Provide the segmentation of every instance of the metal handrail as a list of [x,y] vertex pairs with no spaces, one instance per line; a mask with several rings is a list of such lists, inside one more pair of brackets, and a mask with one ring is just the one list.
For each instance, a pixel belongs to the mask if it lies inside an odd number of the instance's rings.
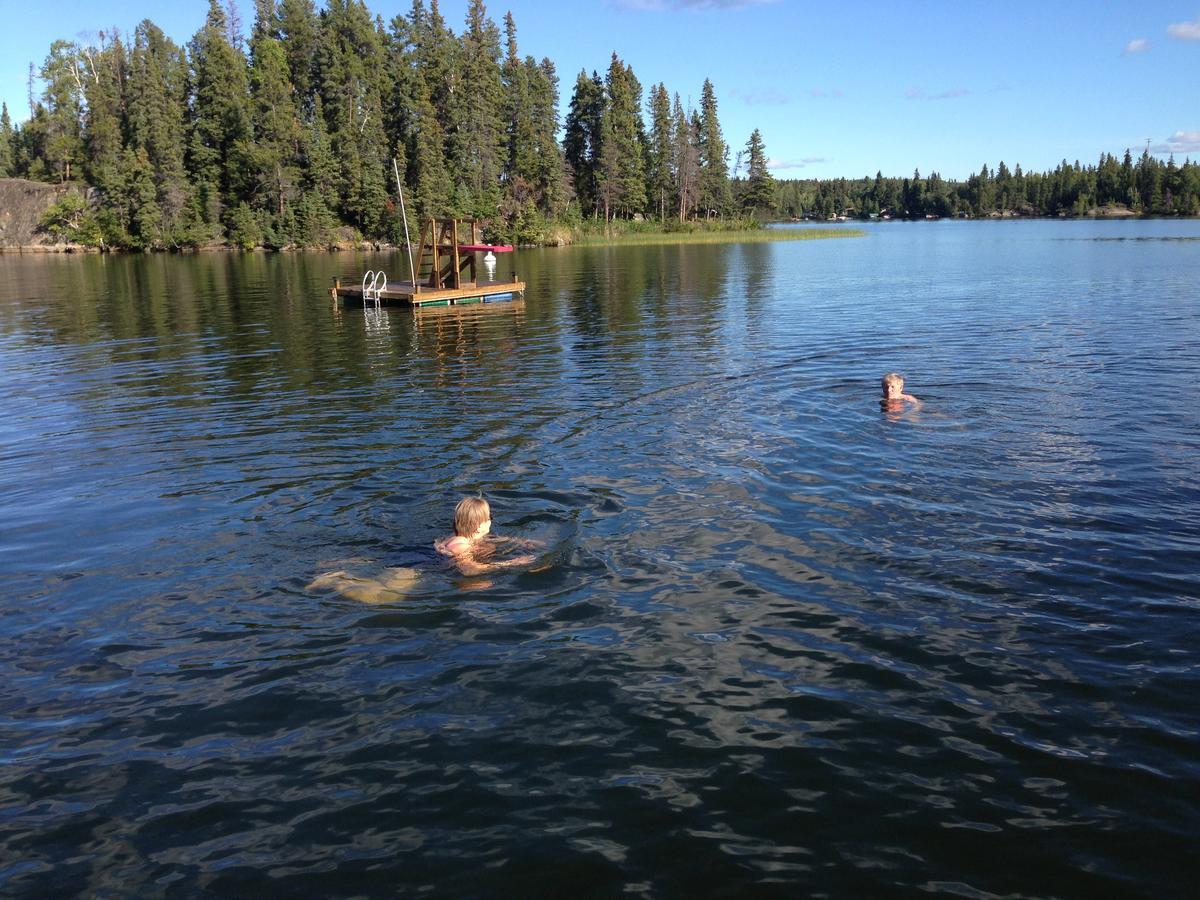
[[381,296],[382,290],[386,289],[388,281],[385,271],[379,270],[375,275],[371,287],[373,298],[377,307],[381,305]]
[[381,293],[387,288],[388,280],[384,270],[374,271],[369,269],[364,275],[362,280],[361,289],[363,302],[373,301],[377,307],[381,304]]

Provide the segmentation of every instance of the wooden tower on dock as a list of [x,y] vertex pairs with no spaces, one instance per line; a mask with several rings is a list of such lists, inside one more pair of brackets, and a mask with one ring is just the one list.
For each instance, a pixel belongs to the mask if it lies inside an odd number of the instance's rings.
[[477,253],[482,252],[510,252],[513,248],[508,245],[492,246],[481,243],[481,231],[478,220],[470,219],[443,218],[430,220],[423,228],[419,245],[417,279],[420,286],[435,290],[468,288],[478,284],[477,269]]

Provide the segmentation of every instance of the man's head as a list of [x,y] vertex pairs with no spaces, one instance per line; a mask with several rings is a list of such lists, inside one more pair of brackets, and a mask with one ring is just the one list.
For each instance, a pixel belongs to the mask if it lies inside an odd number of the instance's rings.
[[885,375],[882,379],[882,392],[884,400],[899,399],[903,393],[904,383],[904,378],[897,373],[893,372]]

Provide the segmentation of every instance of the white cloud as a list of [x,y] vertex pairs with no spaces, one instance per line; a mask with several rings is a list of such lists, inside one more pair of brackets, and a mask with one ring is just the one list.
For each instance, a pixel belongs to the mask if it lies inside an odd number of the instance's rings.
[[1177,23],[1168,25],[1167,32],[1170,37],[1181,40],[1192,41],[1200,41],[1200,17],[1196,21]]
[[1129,41],[1124,50],[1123,55],[1131,55],[1145,52],[1150,49],[1150,43],[1148,39],[1143,38],[1140,38]]
[[1151,148],[1155,154],[1183,154],[1200,153],[1200,129],[1190,131],[1177,131],[1164,142]]
[[906,99],[913,100],[941,100],[961,98],[970,95],[970,90],[963,88],[957,88],[951,89],[934,94],[928,94],[924,89],[917,87],[911,87],[906,90],[905,95]]
[[835,88],[831,90],[817,89],[813,89],[809,91],[810,96],[816,99],[841,99],[843,96],[843,90]]
[[776,170],[780,170],[802,168],[812,164],[823,163],[829,161],[823,157],[813,157],[809,156],[798,160],[782,160],[772,159],[768,160],[767,165],[768,169]]

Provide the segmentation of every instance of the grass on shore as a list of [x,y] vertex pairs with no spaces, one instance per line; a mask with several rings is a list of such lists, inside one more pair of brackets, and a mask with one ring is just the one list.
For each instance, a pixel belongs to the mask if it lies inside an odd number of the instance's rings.
[[865,232],[859,229],[849,228],[765,228],[748,230],[713,230],[693,231],[604,233],[588,232],[576,235],[573,244],[580,246],[657,245],[751,243],[778,241],[813,240],[864,236]]

